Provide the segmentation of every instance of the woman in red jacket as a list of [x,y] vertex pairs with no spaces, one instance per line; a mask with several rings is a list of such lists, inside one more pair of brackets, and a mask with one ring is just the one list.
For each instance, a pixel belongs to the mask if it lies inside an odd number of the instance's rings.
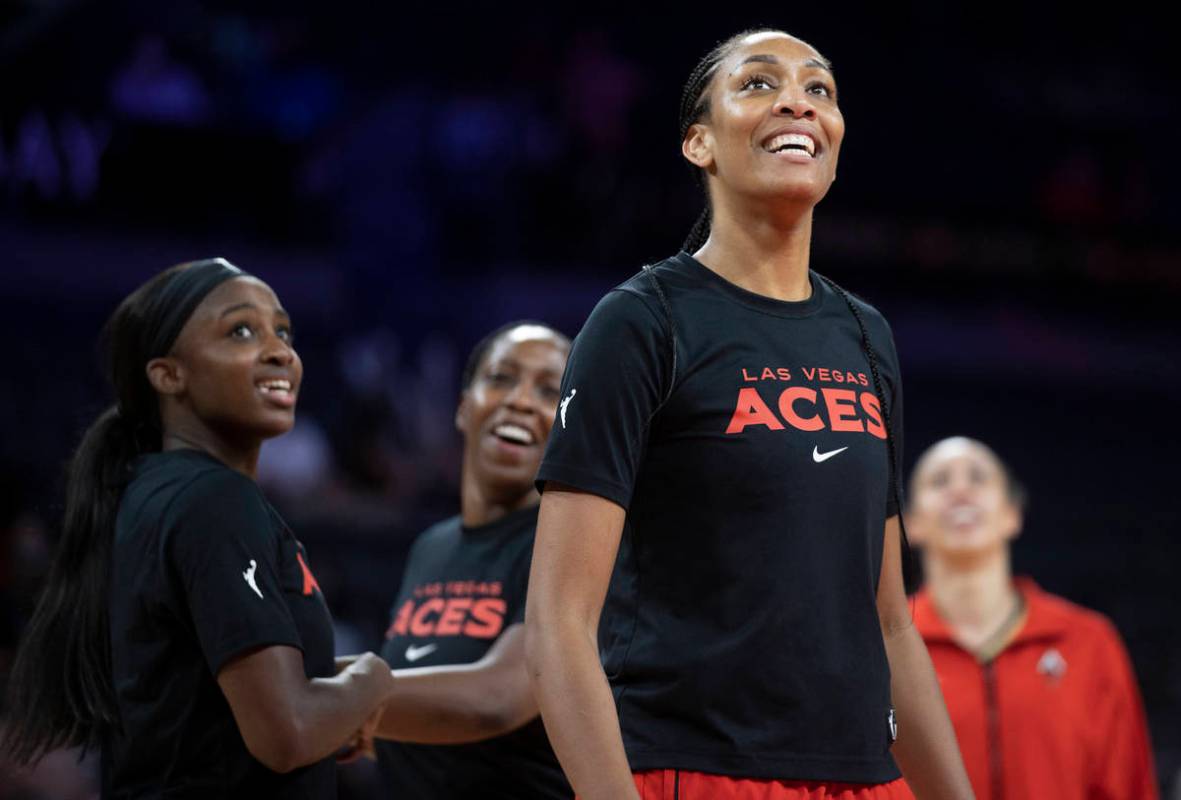
[[934,663],[977,800],[1022,800],[1026,798],[1148,800],[1157,797],[1147,730],[1133,671],[1115,628],[1107,618],[1040,590],[1031,580],[1012,577],[1009,544],[1022,530],[1023,492],[995,453],[983,444],[962,436],[939,441],[921,456],[913,473],[907,527],[913,541],[923,546],[926,587],[916,596],[915,619]]

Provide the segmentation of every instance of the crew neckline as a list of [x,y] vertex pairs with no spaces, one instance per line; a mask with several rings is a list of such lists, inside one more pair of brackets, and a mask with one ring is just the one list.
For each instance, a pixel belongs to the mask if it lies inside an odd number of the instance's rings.
[[539,511],[539,503],[510,512],[496,520],[476,526],[467,526],[462,523],[462,517],[460,517],[460,530],[465,534],[482,535],[502,528],[517,527],[521,521],[530,517],[536,517]]
[[799,301],[784,301],[749,291],[729,281],[684,251],[680,251],[673,258],[690,274],[715,288],[728,298],[742,305],[760,312],[782,317],[799,318],[811,316],[821,309],[829,290],[812,269],[808,273],[812,292],[809,298]]

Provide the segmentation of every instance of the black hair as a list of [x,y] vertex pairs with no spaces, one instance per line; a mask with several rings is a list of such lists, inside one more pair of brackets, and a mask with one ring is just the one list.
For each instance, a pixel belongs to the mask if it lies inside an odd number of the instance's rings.
[[843,299],[853,315],[860,331],[862,349],[869,363],[885,429],[891,479],[890,490],[898,511],[903,580],[907,594],[911,594],[918,589],[920,577],[905,527],[901,486],[901,466],[891,422],[891,411],[883,386],[876,354],[872,346],[864,319],[852,296],[832,280],[818,273],[818,277]]
[[929,447],[920,454],[911,473],[910,480],[910,490],[913,495],[915,488],[915,481],[920,466],[927,456],[936,446],[950,438],[962,439],[986,452],[994,461],[998,467],[1005,482],[1005,489],[1010,503],[1022,513],[1027,510],[1029,499],[1028,490],[1018,478],[1010,466],[993,448],[981,441],[967,436],[954,436],[942,439]]
[[[899,521],[901,529],[902,563],[903,578],[908,594],[917,588],[918,573],[903,522],[899,459],[877,359],[861,312],[848,292],[826,277],[817,275],[844,300],[854,317],[860,331],[862,348],[870,366],[876,392],[878,396],[885,428],[890,468],[893,478],[890,489],[899,511]],[[679,128],[682,143],[691,126],[707,115],[710,111],[708,88],[718,66],[740,41],[754,34],[778,31],[773,28],[751,28],[740,32],[717,44],[694,67],[683,89],[680,103]],[[694,168],[693,173],[705,196],[705,206],[695,222],[682,246],[683,251],[692,254],[703,246],[710,234],[712,212],[702,170]]]
[[560,331],[547,323],[535,320],[525,319],[506,323],[498,327],[483,337],[475,346],[469,355],[464,368],[461,379],[461,389],[465,391],[470,388],[483,361],[497,340],[503,335],[514,329],[525,326],[534,326],[546,329],[551,332],[563,343],[569,348],[571,343],[568,337]]
[[[680,103],[679,124],[680,139],[682,143],[691,126],[709,114],[710,108],[708,89],[718,65],[724,60],[738,43],[749,36],[760,33],[773,32],[778,29],[763,27],[756,27],[741,31],[716,45],[702,57],[692,71],[682,90]],[[704,194],[705,206],[695,222],[682,247],[684,251],[691,254],[700,249],[709,236],[711,220],[711,207],[703,171],[691,165],[693,177]]]
[[[96,746],[103,732],[120,725],[112,677],[107,594],[116,515],[119,502],[138,455],[160,450],[162,433],[158,397],[145,374],[148,360],[167,353],[180,330],[176,316],[187,317],[212,286],[241,272],[218,259],[177,265],[155,276],[123,301],[105,325],[101,339],[105,372],[115,391],[116,403],[101,413],[84,434],[68,465],[62,533],[47,580],[16,656],[7,689],[7,723],[2,746],[18,764],[27,764],[62,746]],[[185,290],[181,309],[176,308],[177,288]]]

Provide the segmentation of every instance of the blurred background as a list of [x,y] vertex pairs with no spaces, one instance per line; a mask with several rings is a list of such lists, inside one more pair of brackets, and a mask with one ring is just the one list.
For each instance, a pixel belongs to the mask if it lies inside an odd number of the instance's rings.
[[[1181,329],[1181,120],[1174,30],[1128,4],[1085,15],[1078,6],[841,3],[812,8],[606,7],[575,12],[554,3],[421,6],[357,3],[98,0],[0,0],[0,330],[5,364],[0,406],[0,680],[47,567],[61,510],[61,468],[80,432],[109,400],[96,363],[96,333],[119,299],[171,263],[219,254],[270,282],[293,315],[306,374],[297,429],[264,448],[261,482],[307,547],[335,617],[340,650],[378,649],[411,538],[458,507],[459,439],[452,424],[463,360],[481,334],[510,318],[540,317],[573,335],[603,292],[679,247],[701,203],[678,151],[677,110],[681,85],[699,56],[717,41],[751,24],[782,27],[810,41],[834,62],[847,129],[837,184],[817,211],[813,266],[876,304],[893,323],[907,384],[906,463],[936,439],[963,432],[991,444],[1029,487],[1032,500],[1014,564],[1046,588],[1111,616],[1128,644],[1146,704],[1162,789],[1181,798],[1181,625],[1178,478]],[[92,796],[94,763],[65,753],[32,777],[0,774],[0,798]],[[374,774],[364,765],[343,772],[344,797],[369,796]]]

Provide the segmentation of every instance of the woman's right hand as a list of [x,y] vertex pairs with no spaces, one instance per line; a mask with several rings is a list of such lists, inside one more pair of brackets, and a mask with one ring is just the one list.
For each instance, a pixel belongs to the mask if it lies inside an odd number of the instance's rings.
[[383,704],[393,693],[396,681],[389,666],[382,658],[371,652],[366,652],[358,656],[340,673],[348,676],[372,692],[376,706]]
[[271,770],[282,773],[312,763],[332,754],[349,741],[375,716],[394,691],[395,680],[387,664],[373,653],[363,653],[334,677],[308,679],[304,669],[303,653],[297,648],[277,645],[258,649],[231,661],[219,671],[217,680],[228,702],[247,748],[252,755]]

